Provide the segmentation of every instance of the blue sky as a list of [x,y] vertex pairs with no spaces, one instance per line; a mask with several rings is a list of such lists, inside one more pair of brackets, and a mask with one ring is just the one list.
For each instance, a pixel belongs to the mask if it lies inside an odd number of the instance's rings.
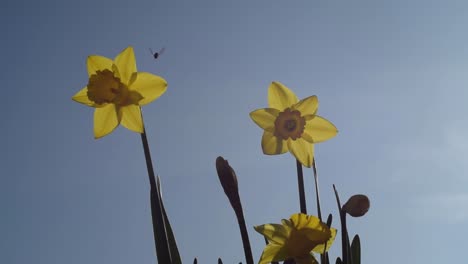
[[[248,118],[251,110],[267,107],[267,88],[271,81],[281,81],[301,98],[316,94],[320,100],[319,114],[332,121],[340,131],[336,138],[316,146],[323,212],[337,214],[331,184],[336,184],[343,200],[355,193],[365,193],[371,198],[371,210],[362,219],[349,219],[350,233],[361,235],[363,263],[455,263],[464,258],[468,218],[468,141],[466,137],[468,130],[468,36],[466,32],[468,5],[465,1],[289,1],[39,1],[6,2],[0,12],[3,59],[0,67],[3,84],[1,153],[0,202],[0,263],[155,263],[148,196],[149,189],[140,136],[121,127],[101,140],[93,140],[92,126],[93,109],[73,102],[70,97],[87,84],[86,57],[94,53],[112,58],[129,45],[134,46],[138,68],[164,77],[169,85],[166,94],[143,109],[146,127],[156,170],[161,177],[165,203],[185,264],[197,256],[200,263],[215,263],[219,256],[227,263],[243,262],[243,252],[235,217],[218,181],[214,165],[217,156],[223,155],[237,171],[247,226],[276,222],[299,210],[294,158],[290,155],[264,156],[260,149],[261,130]],[[312,170],[304,170],[309,212],[314,213]],[[257,261],[264,246],[263,238],[249,228],[254,257]],[[167,48],[159,60],[155,62],[147,50]],[[339,239],[330,252],[334,258],[340,254]]]

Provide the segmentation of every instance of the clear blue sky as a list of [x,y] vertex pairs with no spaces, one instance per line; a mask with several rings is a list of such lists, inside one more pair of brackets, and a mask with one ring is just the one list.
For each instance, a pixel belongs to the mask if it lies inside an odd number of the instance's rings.
[[[320,100],[319,114],[332,121],[340,131],[337,137],[315,147],[324,212],[337,215],[331,185],[336,183],[343,200],[355,193],[365,193],[371,198],[371,209],[364,218],[349,220],[350,232],[361,235],[363,263],[456,263],[465,259],[468,212],[468,40],[468,3],[464,1],[395,0],[391,1],[110,1],[18,1],[5,2],[0,10],[2,103],[0,202],[0,263],[74,264],[91,263],[155,263],[148,194],[149,189],[140,136],[121,127],[101,140],[93,140],[93,109],[73,102],[70,97],[87,84],[86,57],[94,53],[112,58],[129,45],[134,47],[139,70],[163,76],[169,83],[167,92],[157,101],[143,108],[146,126],[157,173],[161,176],[166,207],[173,226],[184,263],[198,257],[200,263],[215,263],[219,256],[227,263],[243,262],[243,252],[236,220],[218,181],[214,165],[216,156],[223,155],[236,170],[248,226],[276,222],[299,210],[294,158],[290,155],[264,156],[260,149],[261,130],[250,120],[249,111],[267,106],[267,87],[272,80],[280,81],[292,89],[301,98],[315,94]],[[263,238],[249,228],[254,257],[258,260],[264,245]],[[314,212],[312,170],[305,170],[309,212]],[[155,49],[166,47],[166,51],[157,62],[148,53],[148,47]],[[332,249],[333,260],[340,252],[339,239]]]

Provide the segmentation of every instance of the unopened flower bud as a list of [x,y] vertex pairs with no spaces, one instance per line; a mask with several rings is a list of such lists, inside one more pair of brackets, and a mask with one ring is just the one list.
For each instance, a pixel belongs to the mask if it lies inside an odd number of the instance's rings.
[[354,217],[358,217],[362,216],[366,214],[370,207],[370,202],[367,196],[366,196],[362,194],[356,194],[358,195],[354,195],[343,205],[342,210],[350,215]]
[[227,160],[222,157],[218,157],[216,160],[216,165],[217,173],[224,191],[228,198],[231,204],[234,207],[235,211],[238,203],[239,205],[238,184],[236,174],[232,168],[229,164]]

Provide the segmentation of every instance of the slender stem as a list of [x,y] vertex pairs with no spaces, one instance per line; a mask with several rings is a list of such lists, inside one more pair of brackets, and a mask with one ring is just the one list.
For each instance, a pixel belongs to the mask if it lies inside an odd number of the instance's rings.
[[234,170],[224,158],[218,157],[216,160],[216,170],[222,186],[227,197],[235,213],[238,223],[240,230],[242,240],[247,264],[254,264],[252,252],[250,244],[244,216],[238,189],[237,177]]
[[343,224],[342,230],[342,243],[346,250],[346,255],[343,256],[343,262],[347,264],[351,262],[350,253],[351,255],[350,249],[349,238],[347,230],[347,227],[346,214],[342,209],[342,226]]
[[242,206],[240,202],[240,197],[239,199],[239,203],[235,206],[234,210],[237,218],[243,244],[244,252],[246,259],[246,263],[249,264],[254,264],[254,262],[251,247],[244,217],[243,212]]
[[318,176],[315,159],[314,157],[313,162],[313,169],[315,185],[316,195],[316,199],[318,215],[318,219],[319,218],[321,222],[322,220],[321,212],[320,201],[319,191],[318,180]]
[[[155,175],[152,163],[149,147],[145,130],[144,130],[141,136],[145,157],[148,173],[150,185],[150,196],[153,231],[157,258],[159,263],[172,263],[167,242],[167,235],[165,231],[165,226],[162,214],[161,202],[158,193],[158,189],[155,178]],[[163,227],[158,230],[163,230],[162,234],[157,234],[158,227]]]
[[298,187],[299,195],[300,207],[301,213],[307,214],[306,202],[305,197],[304,182],[302,165],[297,159],[296,162],[297,169],[298,183]]
[[[319,190],[318,179],[317,166],[316,168],[315,156],[312,162],[314,177],[315,189],[316,197],[317,211],[318,217],[322,223],[322,217],[321,213],[320,200]],[[324,264],[325,263],[327,262],[326,257],[327,259],[327,255],[326,252],[320,254],[320,263]]]
[[333,183],[333,188],[334,190],[338,208],[340,216],[341,228],[342,228],[341,232],[342,238],[341,237],[342,243],[342,263],[344,264],[348,264],[348,243],[349,245],[346,223],[346,214],[342,209],[338,193],[334,184]]

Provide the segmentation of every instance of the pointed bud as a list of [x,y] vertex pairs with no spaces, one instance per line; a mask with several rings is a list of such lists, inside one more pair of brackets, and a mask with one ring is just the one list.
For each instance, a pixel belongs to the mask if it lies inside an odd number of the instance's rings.
[[240,203],[239,199],[237,178],[235,173],[231,166],[229,165],[228,161],[221,157],[216,158],[216,165],[217,173],[224,191],[228,198],[231,204],[235,210],[238,208],[234,208]]
[[356,194],[358,195],[354,195],[343,205],[342,210],[350,215],[354,217],[358,217],[362,216],[366,214],[370,207],[370,202],[367,196],[360,194]]

